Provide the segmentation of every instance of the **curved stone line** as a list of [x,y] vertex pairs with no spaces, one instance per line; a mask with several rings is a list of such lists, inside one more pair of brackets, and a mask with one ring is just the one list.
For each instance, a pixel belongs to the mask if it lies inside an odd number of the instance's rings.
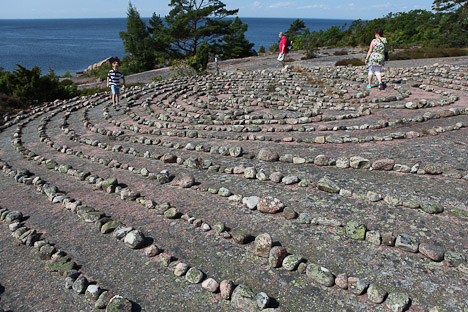
[[[346,226],[346,235],[352,239],[362,240],[366,239],[374,244],[378,241],[378,245],[382,244],[389,246],[396,246],[405,251],[414,252],[418,252],[419,248],[419,242],[412,237],[406,234],[399,235],[395,235],[392,233],[385,233],[382,237],[379,231],[367,231],[367,228],[365,224],[353,221],[349,221]],[[323,218],[312,219],[312,217],[302,216],[302,220],[309,220],[309,222],[305,222],[314,225],[322,225],[343,227],[343,225],[340,221]],[[424,244],[423,250],[426,250],[425,256],[434,261],[441,261],[437,258],[431,258],[431,255],[427,253],[438,248],[437,245],[428,244]],[[360,228],[359,233],[357,236],[353,234],[354,230],[348,230],[348,227],[356,228]],[[214,192],[206,190],[215,195],[228,196],[222,192],[217,190]],[[229,190],[225,189],[228,195],[232,195]],[[394,199],[389,199],[392,204]],[[300,223],[304,223],[303,221],[299,220]],[[453,252],[449,252],[450,256]],[[404,242],[411,242],[409,244]],[[435,209],[440,209],[436,207]]]

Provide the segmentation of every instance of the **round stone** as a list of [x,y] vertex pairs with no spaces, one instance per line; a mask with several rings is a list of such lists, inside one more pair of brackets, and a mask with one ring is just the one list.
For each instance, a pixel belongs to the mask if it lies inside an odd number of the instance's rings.
[[204,273],[198,269],[194,268],[190,268],[187,272],[185,276],[185,277],[187,281],[193,284],[197,284],[201,282],[202,281],[204,277]]
[[144,235],[141,231],[137,230],[134,230],[130,232],[124,237],[124,242],[127,247],[134,249],[141,248],[144,244],[145,240],[145,236]]

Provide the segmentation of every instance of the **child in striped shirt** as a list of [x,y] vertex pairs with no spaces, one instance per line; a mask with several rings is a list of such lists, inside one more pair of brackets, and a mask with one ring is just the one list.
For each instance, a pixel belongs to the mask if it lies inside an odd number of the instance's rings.
[[122,88],[125,88],[125,80],[124,76],[119,70],[119,63],[115,61],[112,65],[113,69],[109,71],[107,78],[107,87],[111,86],[110,87],[112,92],[112,98],[113,106],[117,106],[119,104],[120,84],[120,79],[124,80],[123,81]]

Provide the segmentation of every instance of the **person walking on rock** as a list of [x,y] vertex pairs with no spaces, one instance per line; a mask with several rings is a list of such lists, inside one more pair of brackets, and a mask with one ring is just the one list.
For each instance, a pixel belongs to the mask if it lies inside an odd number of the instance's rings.
[[383,30],[379,29],[375,33],[375,37],[372,41],[366,57],[366,63],[368,67],[368,83],[367,88],[372,88],[372,81],[374,72],[378,80],[378,86],[381,91],[383,87],[381,72],[382,68],[385,63],[385,54],[387,42],[386,38],[383,37]]
[[280,40],[279,49],[280,53],[278,57],[278,61],[282,64],[282,72],[284,72],[288,69],[289,65],[287,65],[285,61],[285,57],[288,52],[288,40],[284,34],[282,33],[284,32],[280,32],[279,35]]
[[112,96],[112,103],[115,108],[119,103],[120,85],[120,79],[124,80],[123,81],[122,88],[125,88],[125,80],[124,76],[119,70],[119,63],[115,61],[112,65],[113,69],[108,72],[107,81],[107,87],[109,87],[110,85]]

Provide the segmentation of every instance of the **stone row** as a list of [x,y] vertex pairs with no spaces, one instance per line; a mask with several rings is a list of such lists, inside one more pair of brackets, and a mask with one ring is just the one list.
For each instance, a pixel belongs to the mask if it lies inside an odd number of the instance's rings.
[[[419,252],[431,260],[437,262],[445,260],[446,265],[450,267],[455,267],[460,264],[455,259],[465,259],[463,254],[451,251],[447,251],[440,245],[429,243],[421,243],[415,238],[407,234],[396,235],[386,232],[381,234],[379,230],[368,231],[366,226],[363,222],[351,221],[347,222],[345,227],[341,221],[322,217],[312,218],[308,213],[303,213],[299,215],[298,223],[305,224],[332,226],[336,227],[349,238],[357,240],[365,240],[375,245],[380,245],[393,246],[405,251],[415,253]],[[219,189],[211,188],[201,188],[201,190],[224,197],[228,197],[232,201],[242,201],[245,206],[252,210],[257,208],[260,212],[267,213],[275,213],[282,210],[285,206],[278,200],[271,197],[265,197],[261,199],[255,196],[247,197],[238,194],[234,194],[226,188],[223,187]],[[419,203],[415,201],[401,201],[390,196],[385,196],[385,202],[390,205],[394,206],[398,205],[413,209],[421,208],[422,211],[431,214],[443,212],[444,208],[442,205],[434,203]],[[339,193],[345,196],[352,196],[351,192],[341,189],[333,182],[326,178],[322,178],[317,185],[318,189],[326,192],[335,193]],[[293,179],[293,176],[282,177],[281,173],[271,174],[277,176],[269,179],[275,182],[282,182],[287,185],[292,184],[287,181]],[[176,181],[175,185],[182,185],[190,187],[193,183],[193,178],[183,177]],[[256,169],[251,167],[244,171],[244,177],[251,179],[257,177]],[[199,220],[195,224],[208,231],[212,228],[209,224],[203,223],[198,219],[191,217],[185,218],[192,221]],[[382,196],[373,192],[368,192],[367,197],[371,202],[382,200]],[[285,217],[292,219],[296,219],[297,215],[293,210],[285,212]],[[168,212],[162,211],[163,215],[174,216],[178,214],[177,210],[172,210]],[[139,174],[146,175],[136,168],[132,172]],[[155,206],[154,202],[150,202],[149,206]],[[238,239],[234,238],[238,243],[242,238]],[[170,205],[163,207],[169,209]]]
[[[2,169],[5,174],[9,176],[13,176],[17,182],[35,186],[37,191],[45,195],[52,203],[61,204],[64,208],[76,214],[85,222],[94,224],[102,234],[107,234],[111,233],[113,237],[123,242],[128,247],[132,249],[139,249],[145,246],[145,235],[140,231],[125,225],[123,223],[108,216],[104,213],[82,204],[81,200],[77,200],[68,196],[64,191],[59,191],[57,187],[48,184],[38,176],[34,177],[30,177],[30,171],[19,169],[15,171],[9,165],[2,161],[2,165]],[[209,277],[199,269],[190,266],[173,256],[167,250],[161,253],[161,248],[153,244],[143,249],[147,257],[153,259],[164,267],[173,272],[175,276],[185,276],[186,281],[192,284],[201,284],[202,288],[212,293],[220,292],[221,297],[226,300],[230,300],[234,307],[240,309],[245,308],[253,311],[259,309],[263,310],[268,307],[271,299],[268,295],[263,292],[256,294],[247,286],[242,284],[236,285],[231,280],[224,280],[220,283]],[[179,212],[173,208],[169,208],[164,212],[165,218],[172,219],[179,217]],[[111,178],[97,183],[102,187],[110,187],[118,184],[116,179]],[[107,305],[114,305],[111,300]],[[130,304],[130,310],[121,310],[124,311],[131,311],[131,302]],[[103,299],[110,299],[106,295]],[[78,279],[72,284],[78,283]],[[276,309],[269,309],[270,312]],[[3,221],[3,212],[1,215]]]
[[[309,178],[300,178],[294,175],[284,175],[280,172],[273,172],[268,178],[263,169],[258,170],[254,167],[246,167],[239,166],[232,168],[227,168],[214,165],[208,160],[203,161],[197,158],[189,158],[185,160],[174,155],[169,154],[159,155],[153,154],[148,151],[142,154],[131,148],[124,149],[119,145],[110,146],[97,140],[80,138],[71,131],[67,133],[71,140],[114,152],[121,152],[136,156],[157,160],[167,163],[176,163],[190,168],[203,169],[231,174],[241,174],[248,179],[256,179],[262,181],[271,181],[288,185],[297,184],[302,187],[307,187],[315,184]],[[368,159],[355,155],[351,159],[339,158],[334,165],[339,168],[371,169],[388,171],[393,170],[399,172],[408,172],[420,174],[442,174],[442,168],[432,165],[427,165],[421,170],[418,164],[406,170],[404,165],[396,164],[390,159],[375,160],[372,164]],[[413,209],[419,209],[430,214],[442,213],[445,209],[442,205],[431,202],[419,202],[415,200],[407,200],[399,199],[389,195],[385,197],[370,190],[365,197],[372,202],[383,200],[391,206],[401,206]],[[257,159],[268,162],[278,160],[286,162],[307,163],[305,159],[289,155],[281,156],[267,149],[261,149],[257,155]],[[349,197],[354,193],[350,191],[339,187],[333,182],[326,178],[322,178],[317,184],[318,190],[334,193]],[[323,155],[319,155],[312,161],[315,165],[320,166],[333,165],[333,161]],[[242,147],[224,147],[223,155],[240,156],[243,152]],[[153,141],[149,139],[141,138],[129,141],[136,143],[143,143],[147,145],[159,145],[169,147],[161,141]],[[131,171],[137,174],[153,177],[146,168],[131,167]],[[455,178],[462,178],[461,172],[448,172],[443,175]],[[74,154],[73,150],[65,147],[65,152]],[[61,145],[54,144],[57,150],[64,149]],[[119,167],[123,168],[123,164],[113,163],[114,167]],[[210,152],[216,151],[216,147],[211,147]],[[201,146],[198,151],[207,150]],[[190,143],[185,148],[192,151],[191,147],[187,148]],[[103,159],[107,164],[111,162]],[[464,177],[466,181],[468,175]],[[85,157],[89,159],[93,157]]]
[[[35,160],[45,165],[49,169],[54,169],[61,173],[66,173],[76,177],[80,180],[85,180],[92,184],[96,184],[94,190],[103,190],[109,193],[115,192],[120,195],[121,199],[135,200],[149,209],[156,209],[157,212],[161,212],[168,219],[180,218],[180,213],[175,208],[171,208],[169,203],[165,203],[158,205],[152,200],[146,200],[138,193],[130,191],[126,192],[127,188],[123,188],[119,187],[116,179],[112,178],[104,180],[87,172],[83,172],[79,170],[74,170],[71,166],[61,165],[53,161],[45,160],[40,156],[35,156],[30,154],[31,152],[23,147],[20,151],[26,156],[34,157]],[[87,222],[95,222],[101,226],[101,233],[107,233],[113,230],[114,232],[132,229],[123,225],[119,222],[108,218],[102,213],[86,206],[81,206],[81,201],[75,201],[72,199],[56,200],[60,195],[56,197],[52,197],[51,201],[62,202],[66,208],[78,214]],[[262,307],[266,307],[270,301],[269,297],[264,293],[260,293],[255,296],[255,300],[251,300],[253,297],[249,295],[251,292],[247,286],[241,284],[237,294],[234,284],[230,281],[224,281],[224,285],[229,293],[221,294],[223,298],[230,299],[232,293],[232,301],[235,306],[241,306],[248,303],[251,307],[257,305]],[[186,264],[180,264],[187,268],[187,280],[196,284],[200,283],[205,278],[205,274],[197,269],[193,268],[193,272],[197,272],[196,276],[193,275]],[[207,278],[202,285],[203,288],[212,292],[218,291],[219,284],[211,278]],[[208,231],[212,228],[207,224],[199,220],[192,217],[186,217],[185,220],[195,226],[199,225],[204,232]],[[179,262],[176,258],[166,252],[160,255],[159,260],[166,266],[175,261]],[[151,246],[145,249],[146,255],[156,256],[159,252],[158,246]],[[230,234],[224,231],[224,225],[216,225],[219,235],[225,238],[231,238]],[[49,197],[61,193],[55,193],[56,188],[51,188]],[[34,183],[42,184],[42,179]],[[30,183],[30,179],[26,179],[26,183]],[[136,230],[131,230],[128,234],[129,235]],[[141,239],[131,241],[141,242]],[[180,274],[175,276],[182,276],[186,272]],[[173,264],[170,269],[175,269]],[[143,235],[135,235],[141,238]],[[191,281],[194,279],[198,282]],[[46,190],[50,190],[47,186]]]
[[[348,168],[359,169],[365,169],[385,171],[393,171],[403,173],[411,173],[420,175],[424,174],[433,175],[441,175],[452,178],[468,180],[468,173],[464,173],[459,170],[444,170],[440,167],[433,164],[428,164],[421,168],[419,164],[408,165],[397,163],[391,159],[378,159],[372,162],[366,158],[359,156],[354,156],[350,158],[342,157],[334,159],[322,154],[305,158],[291,154],[286,154],[279,157],[279,161],[300,164],[314,164],[318,166],[330,166],[344,169]],[[216,146],[209,146],[201,144],[195,146],[193,143],[187,143],[185,149],[214,154],[218,153],[223,156],[228,156],[239,157],[243,155],[254,155],[257,153],[247,152],[243,152],[242,147]],[[166,141],[142,137],[134,138],[130,137],[130,142],[148,145],[158,145],[171,148]],[[128,129],[136,133],[145,133],[155,135],[164,136],[160,131],[141,131],[139,127],[124,125],[115,120],[111,120],[112,124],[120,126],[124,129]],[[85,121],[84,124],[90,131],[103,135],[109,135],[110,131],[102,127],[97,128]],[[194,138],[198,137],[198,133],[189,131],[185,135],[190,138]],[[121,136],[123,132],[112,131],[112,135],[117,136],[117,140],[122,140]],[[468,108],[463,113],[457,109],[451,109],[448,111],[466,115],[468,112]],[[421,136],[417,132],[411,131],[412,137],[417,137]],[[457,126],[467,127],[463,123],[457,123]],[[436,114],[430,112],[427,116],[432,116]],[[327,138],[323,137],[323,141],[317,140],[324,143]],[[430,130],[428,134],[435,135]],[[180,144],[177,147],[182,148]]]
[[[430,203],[426,202],[420,203],[414,200],[400,200],[391,196],[386,196],[384,199],[387,204],[394,206],[402,206],[408,208],[415,209],[419,208],[423,211],[431,214],[443,212],[444,208],[442,205],[431,202]],[[318,189],[324,191],[335,193],[339,193],[343,196],[352,196],[351,192],[340,188],[330,180],[325,178],[318,182]],[[245,172],[245,168],[235,168],[231,173],[244,173],[244,177],[251,179],[256,178],[262,181],[262,177],[266,179],[266,174],[261,172],[257,173],[255,168],[250,168]],[[157,178],[159,182],[163,184],[168,182],[167,175],[162,174],[158,175],[150,174],[146,168],[138,169],[130,166],[131,172],[145,176],[150,176],[153,178]],[[283,177],[281,173],[276,172],[271,175],[270,180],[277,182],[282,182],[287,185],[296,183],[299,179],[293,176],[289,176]],[[379,194],[370,191],[367,195],[367,199],[373,202],[381,200],[383,197]],[[110,165],[117,168],[121,166],[122,164],[106,162],[104,159],[95,158],[94,160],[105,165]],[[194,183],[187,182],[187,178],[183,177],[179,180],[175,182],[176,185],[185,185],[189,187]],[[73,155],[73,150],[58,145],[54,147],[59,151],[66,152]],[[299,182],[299,186],[308,186],[309,182],[304,180]],[[185,163],[185,165],[196,168],[196,161],[193,165],[189,165],[193,162]],[[228,194],[227,196],[231,195],[230,190],[226,191],[223,191],[222,194]],[[166,155],[165,162],[169,162],[170,157]],[[97,145],[102,148],[108,147],[99,143]],[[211,189],[211,193],[217,193],[220,191]],[[184,164],[183,160],[177,163]],[[91,156],[87,158],[93,160]],[[188,179],[189,181],[193,181],[193,179]]]
[[[101,288],[97,282],[88,279],[84,273],[77,269],[78,265],[67,253],[54,247],[54,244],[47,240],[42,233],[27,227],[24,223],[24,215],[19,211],[11,211],[6,208],[0,208],[0,220],[8,224],[12,236],[22,244],[34,248],[37,254],[40,259],[46,261],[45,269],[50,272],[56,272],[64,278],[65,282],[64,289],[70,289],[79,294],[83,294],[94,302],[94,307],[98,309],[105,309],[110,312],[119,307],[119,311],[132,312],[132,304],[129,300],[118,295],[114,295],[112,291]],[[30,183],[30,180],[21,179],[27,171],[20,169],[16,171],[7,168],[8,166],[3,165],[2,172],[8,176],[14,175],[15,180],[20,183]]]
[[[413,139],[426,136],[435,136],[441,133],[459,130],[468,126],[467,122],[458,122],[451,125],[434,127],[430,129],[422,131],[396,132],[381,136],[377,135],[361,137],[355,137],[347,135],[341,135],[318,136],[311,138],[302,138],[288,137],[281,139],[270,136],[249,134],[251,135],[242,135],[240,134],[232,136],[221,134],[204,133],[193,130],[188,131],[182,130],[162,131],[158,128],[146,131],[152,134],[167,136],[209,138],[213,139],[226,140],[247,141],[245,140],[256,141],[285,142],[293,142],[311,144],[325,144],[329,143],[334,144],[359,143],[385,141],[389,141],[401,139]],[[138,133],[142,132],[140,127],[125,124],[115,120],[110,121],[117,126],[125,130],[130,130]],[[468,108],[463,111],[456,109],[448,110],[449,114],[453,116],[458,115],[467,115]],[[250,127],[249,132],[260,132],[261,128],[256,128]],[[425,115],[431,118],[436,118],[437,114],[433,113],[429,113]],[[213,130],[223,130],[214,128]],[[239,128],[239,132],[244,131]],[[301,130],[307,131],[305,128]]]
[[[340,278],[346,277],[346,286],[341,285],[342,288],[347,288],[348,283],[351,285],[355,284],[360,286],[350,286],[354,294],[362,295],[370,285],[370,293],[378,297],[369,296],[370,300],[375,303],[380,303],[384,301],[387,293],[377,286],[368,284],[365,280],[354,277],[350,277],[348,282],[347,275],[339,275]],[[269,260],[270,265],[276,267],[284,261],[282,266],[286,269],[291,271],[296,269],[304,259],[294,255],[288,255],[284,247],[280,250],[274,250],[270,253]],[[200,227],[204,231],[210,231],[211,226],[198,219],[185,214],[181,218],[196,227]],[[263,245],[264,237],[269,237],[269,234],[256,236],[256,244],[255,249],[257,256],[270,247]],[[317,275],[315,270],[307,270],[308,265],[303,263],[301,271],[305,273],[317,282],[323,284],[323,277]],[[162,205],[163,209],[162,211],[166,218],[173,219],[180,215],[178,211],[168,205]],[[250,235],[239,231],[233,234],[233,239],[240,244],[244,243]],[[360,239],[356,233],[355,228],[359,228],[363,224],[360,224],[354,227],[354,223],[349,222],[346,229],[353,227],[353,229],[347,231],[348,236],[354,239]],[[271,199],[275,204],[268,203],[268,197],[261,200],[266,203],[262,205],[267,208],[266,213],[272,206],[276,205],[281,209],[281,203],[275,199]],[[117,184],[116,178],[101,182],[100,186],[103,187],[110,185]],[[218,234],[224,233],[224,224],[216,224],[214,228]],[[147,208],[152,209],[148,206],[154,206],[156,202],[140,199],[140,202],[143,202]],[[389,296],[388,306],[393,306],[394,300],[393,296],[402,297],[396,294]],[[220,190],[219,193],[223,196],[230,195]],[[404,242],[396,245],[403,249]],[[398,236],[397,240],[401,240],[402,236]],[[310,264],[311,268],[318,265]],[[224,236],[223,237],[228,238],[231,236]]]

